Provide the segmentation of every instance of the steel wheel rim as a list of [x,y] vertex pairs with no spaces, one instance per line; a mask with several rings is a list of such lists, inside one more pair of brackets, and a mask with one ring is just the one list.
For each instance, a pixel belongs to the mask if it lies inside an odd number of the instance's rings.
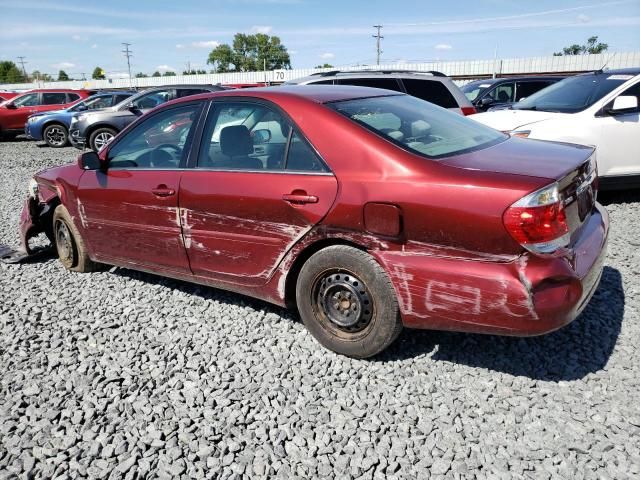
[[374,305],[370,293],[364,283],[356,276],[347,272],[334,270],[325,272],[316,279],[312,292],[312,297],[315,309],[319,315],[326,327],[332,330],[349,334],[359,332],[367,328],[373,319]]
[[97,150],[100,150],[111,141],[114,137],[115,136],[107,132],[102,132],[97,135],[96,136],[94,140],[94,144]]
[[52,127],[47,130],[46,135],[46,139],[49,144],[57,146],[64,144],[66,137],[64,132],[61,127]]
[[73,244],[71,234],[65,222],[59,220],[56,225],[56,231],[55,235],[58,252],[60,259],[64,262],[71,262],[73,258]]

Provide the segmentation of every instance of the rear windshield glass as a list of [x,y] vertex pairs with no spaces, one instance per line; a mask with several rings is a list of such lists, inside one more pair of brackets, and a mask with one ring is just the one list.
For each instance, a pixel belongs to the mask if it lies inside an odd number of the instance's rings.
[[513,105],[513,109],[569,113],[574,113],[584,110],[632,77],[631,75],[610,75],[606,74],[582,75],[567,78],[548,87]]
[[374,97],[328,103],[328,106],[357,123],[408,151],[433,159],[450,156],[488,147],[505,140],[508,136],[472,120],[409,95],[392,95],[394,96]]

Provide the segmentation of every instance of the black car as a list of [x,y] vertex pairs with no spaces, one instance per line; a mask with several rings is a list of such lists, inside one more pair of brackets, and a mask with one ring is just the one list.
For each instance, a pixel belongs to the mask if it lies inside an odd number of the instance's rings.
[[197,85],[169,85],[150,88],[130,97],[113,107],[97,111],[76,113],[71,120],[70,129],[70,141],[75,148],[83,149],[87,146],[97,152],[113,139],[122,129],[149,110],[163,103],[179,98],[203,93],[224,90],[220,85]]
[[565,78],[561,76],[527,76],[525,77],[514,77],[476,80],[466,84],[461,89],[478,111],[486,111],[490,109],[506,108],[512,104],[535,93],[544,88]]

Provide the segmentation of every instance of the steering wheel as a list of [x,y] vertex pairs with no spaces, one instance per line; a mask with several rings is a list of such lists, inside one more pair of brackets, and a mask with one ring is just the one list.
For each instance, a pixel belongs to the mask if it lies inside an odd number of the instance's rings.
[[165,149],[173,150],[175,154],[181,155],[182,153],[182,148],[174,144],[170,144],[166,143],[167,144],[161,144],[154,148],[154,150],[158,150]]
[[151,166],[160,168],[177,166],[180,160],[182,152],[181,148],[172,144],[162,144],[150,151],[150,162]]

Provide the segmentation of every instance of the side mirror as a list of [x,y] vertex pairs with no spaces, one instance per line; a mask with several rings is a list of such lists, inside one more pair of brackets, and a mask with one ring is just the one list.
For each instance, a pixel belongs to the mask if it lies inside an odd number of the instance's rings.
[[270,130],[266,129],[258,129],[260,130],[256,130],[252,133],[253,143],[255,145],[267,143],[271,140],[271,134]]
[[13,103],[7,103],[6,105],[5,103],[5,108],[10,109],[17,109],[17,106]]
[[494,103],[494,100],[490,97],[484,97],[480,102],[481,106],[486,107]]
[[134,112],[138,110],[140,110],[135,106],[136,105],[132,102],[129,103],[125,105],[127,106],[125,106],[127,110]]
[[88,107],[84,104],[79,104],[75,109],[75,111],[81,112],[83,111],[87,111],[88,109]]
[[611,108],[607,109],[607,113],[612,115],[626,113],[633,110],[638,108],[638,97],[631,95],[623,95],[616,97]]
[[98,170],[102,168],[102,163],[99,158],[97,153],[93,151],[89,151],[79,155],[78,160],[78,165],[81,169],[86,170]]

